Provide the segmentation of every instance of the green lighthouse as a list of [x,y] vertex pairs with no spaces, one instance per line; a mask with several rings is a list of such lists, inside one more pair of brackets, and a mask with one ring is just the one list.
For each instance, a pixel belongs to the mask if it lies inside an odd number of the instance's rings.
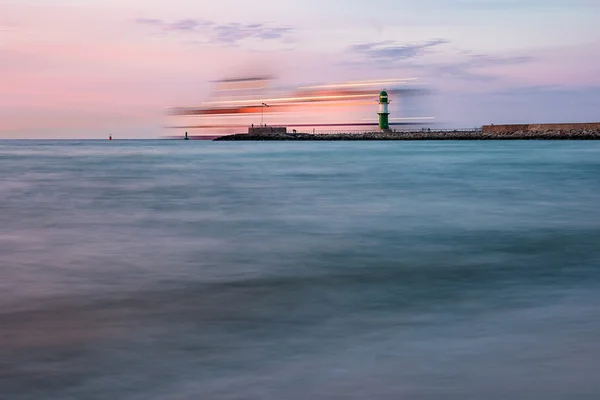
[[389,103],[388,94],[384,89],[379,96],[379,113],[378,111],[379,119],[379,130],[389,130],[389,120],[388,118],[389,114],[388,107]]

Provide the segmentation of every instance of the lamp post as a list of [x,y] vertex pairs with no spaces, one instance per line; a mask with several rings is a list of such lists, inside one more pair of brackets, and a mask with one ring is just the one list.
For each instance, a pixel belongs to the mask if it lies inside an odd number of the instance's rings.
[[264,125],[264,106],[269,107],[266,103],[262,103],[261,108],[261,125]]

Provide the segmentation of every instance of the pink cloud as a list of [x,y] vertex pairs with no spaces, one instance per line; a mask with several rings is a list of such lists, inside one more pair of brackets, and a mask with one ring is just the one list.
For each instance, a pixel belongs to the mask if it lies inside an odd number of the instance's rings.
[[[98,10],[74,9],[70,15],[60,15],[51,24],[39,7],[18,9],[12,20],[16,28],[4,33],[6,40],[0,46],[0,73],[7,78],[0,87],[0,107],[4,108],[1,131],[52,129],[79,129],[88,126],[119,126],[132,123],[145,123],[149,126],[159,126],[166,107],[177,105],[181,101],[199,99],[205,90],[206,76],[217,75],[224,65],[238,63],[245,54],[225,49],[217,49],[138,35],[127,15],[104,15],[100,18],[94,13]],[[106,26],[119,26],[119,34],[110,31],[102,36]],[[72,22],[68,30],[62,25],[66,20]],[[210,62],[218,59],[220,63]]]

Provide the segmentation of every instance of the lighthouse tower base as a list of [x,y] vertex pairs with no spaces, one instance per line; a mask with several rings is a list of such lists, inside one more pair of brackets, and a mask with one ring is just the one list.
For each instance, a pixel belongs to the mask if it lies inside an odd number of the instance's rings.
[[390,131],[389,124],[389,113],[378,113],[379,117],[379,122],[378,126],[381,131]]

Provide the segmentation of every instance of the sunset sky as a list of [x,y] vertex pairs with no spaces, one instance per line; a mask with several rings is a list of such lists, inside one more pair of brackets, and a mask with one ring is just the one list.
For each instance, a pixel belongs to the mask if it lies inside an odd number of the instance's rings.
[[157,137],[164,134],[164,113],[169,106],[192,106],[206,100],[210,81],[228,76],[266,72],[277,75],[280,85],[298,85],[348,80],[417,77],[437,91],[432,101],[438,119],[461,128],[486,123],[600,121],[600,34],[598,27],[600,0],[283,0],[169,0],[0,0],[0,138],[97,138],[111,134],[121,137]]

